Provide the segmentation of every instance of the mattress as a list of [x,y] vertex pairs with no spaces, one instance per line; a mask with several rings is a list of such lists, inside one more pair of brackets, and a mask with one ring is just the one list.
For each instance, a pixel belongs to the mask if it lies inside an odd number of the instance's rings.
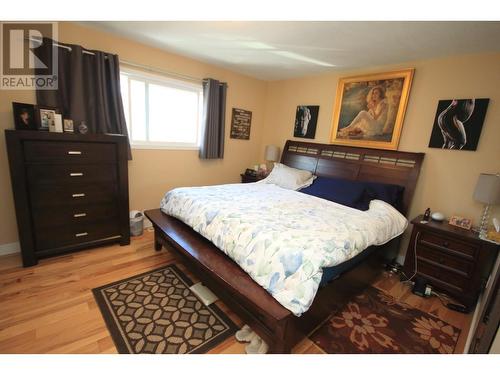
[[384,201],[372,200],[368,211],[361,211],[316,197],[281,188],[273,184],[236,184],[202,187],[180,188],[169,191],[162,200],[160,206],[163,212],[181,220],[210,241],[231,258],[280,303],[298,317],[310,307],[322,279],[324,268],[336,266],[354,257],[370,246],[383,244],[402,233],[407,225],[406,219],[395,209]]

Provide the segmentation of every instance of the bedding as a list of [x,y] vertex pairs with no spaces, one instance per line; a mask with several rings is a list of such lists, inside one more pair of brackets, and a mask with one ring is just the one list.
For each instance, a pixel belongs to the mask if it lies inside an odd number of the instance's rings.
[[289,167],[283,164],[279,163],[274,163],[274,167],[268,176],[264,179],[259,181],[258,183],[269,184],[274,184],[281,187],[285,189],[298,190],[305,187],[310,186],[316,177],[310,171]]
[[368,210],[364,212],[316,197],[281,188],[273,184],[249,183],[202,187],[180,188],[169,191],[161,201],[161,211],[181,220],[213,243],[237,263],[260,285],[264,288],[282,305],[298,317],[307,310],[313,301],[322,277],[323,268],[335,266],[355,256],[371,245],[380,245],[403,233],[407,225],[406,219],[394,208],[383,201],[373,200]]
[[344,205],[364,211],[368,210],[369,206],[371,200],[378,199],[388,203],[399,210],[402,208],[402,202],[404,187],[396,185],[370,182],[356,181],[330,177],[317,177],[311,185],[300,190],[303,193],[316,196],[325,199]]

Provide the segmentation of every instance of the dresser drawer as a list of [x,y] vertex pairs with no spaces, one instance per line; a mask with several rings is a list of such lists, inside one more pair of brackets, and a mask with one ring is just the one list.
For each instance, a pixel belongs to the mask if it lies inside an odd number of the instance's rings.
[[32,186],[30,190],[30,195],[31,205],[35,212],[40,212],[40,210],[49,208],[52,210],[56,207],[67,206],[71,208],[79,206],[100,203],[111,203],[117,201],[117,185],[111,183],[109,184],[72,184],[57,186],[46,185]]
[[110,164],[103,165],[31,165],[27,166],[27,176],[29,184],[73,184],[103,182],[115,182],[117,179],[117,172],[116,165]]
[[459,253],[465,258],[473,259],[478,248],[478,247],[473,244],[459,241],[448,237],[439,235],[431,232],[423,232],[420,236],[419,241],[422,245],[430,247],[436,247],[442,249],[448,250]]
[[453,269],[458,273],[464,276],[468,276],[472,275],[474,268],[474,263],[466,260],[466,259],[448,254],[443,251],[423,246],[419,246],[417,250],[417,255],[420,260],[428,260],[436,263],[445,267]]
[[117,159],[115,144],[101,143],[72,142],[37,141],[24,141],[24,157],[26,162],[35,163],[100,163],[115,163]]
[[77,204],[55,207],[45,210],[35,210],[33,217],[35,230],[37,231],[65,225],[77,225],[109,220],[118,220],[118,214],[117,205],[114,203],[96,204]]
[[43,250],[77,244],[113,237],[120,235],[119,225],[117,220],[107,220],[89,223],[75,224],[70,224],[63,226],[46,229],[35,230],[35,234],[36,250]]

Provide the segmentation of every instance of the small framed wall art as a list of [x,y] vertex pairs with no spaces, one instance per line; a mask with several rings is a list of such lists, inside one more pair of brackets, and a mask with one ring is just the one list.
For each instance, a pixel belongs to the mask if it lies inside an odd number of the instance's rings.
[[319,110],[319,106],[299,105],[301,106],[297,106],[294,130],[294,137],[314,139],[316,131]]
[[251,122],[252,116],[252,112],[247,110],[236,108],[232,108],[232,116],[231,125],[230,138],[236,139],[249,140],[250,136]]

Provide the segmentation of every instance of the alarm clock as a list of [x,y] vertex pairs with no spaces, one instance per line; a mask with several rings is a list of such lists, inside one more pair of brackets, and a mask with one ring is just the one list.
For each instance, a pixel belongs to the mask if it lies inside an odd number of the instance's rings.
[[439,212],[435,212],[431,214],[432,221],[433,220],[438,222],[442,222],[445,218],[444,214],[443,214]]

